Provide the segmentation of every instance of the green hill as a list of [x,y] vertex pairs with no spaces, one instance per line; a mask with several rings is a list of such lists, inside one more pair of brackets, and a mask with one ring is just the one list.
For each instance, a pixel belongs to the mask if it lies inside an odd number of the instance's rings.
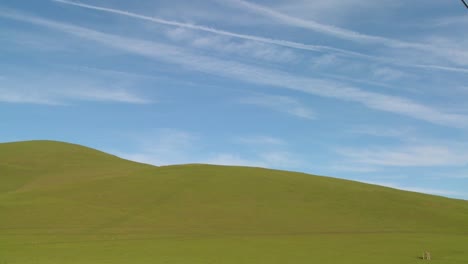
[[129,161],[78,145],[49,141],[31,141],[0,144],[0,263],[252,263],[407,263],[424,262],[418,258],[424,250],[430,250],[434,263],[468,263],[468,202],[338,179],[283,171],[255,168],[203,165],[184,165],[157,167]]

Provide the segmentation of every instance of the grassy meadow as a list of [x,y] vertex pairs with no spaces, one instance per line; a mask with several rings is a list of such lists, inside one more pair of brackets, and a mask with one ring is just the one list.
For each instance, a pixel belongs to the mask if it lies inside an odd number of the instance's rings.
[[136,163],[81,146],[53,141],[31,141],[0,144],[0,264],[21,263],[204,263],[364,263],[425,263],[420,257],[425,249],[432,254],[431,263],[462,264],[468,263],[468,201],[458,200],[404,191],[339,179],[269,169],[194,164],[158,167]]

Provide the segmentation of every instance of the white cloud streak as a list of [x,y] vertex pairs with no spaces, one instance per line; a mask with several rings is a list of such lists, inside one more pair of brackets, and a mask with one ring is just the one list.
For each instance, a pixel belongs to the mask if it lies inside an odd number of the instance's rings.
[[454,16],[446,17],[439,19],[435,21],[429,26],[433,27],[435,26],[438,27],[451,27],[455,26],[464,25],[468,24],[468,16],[464,15],[462,16]]
[[401,128],[403,127],[395,128],[391,127],[387,128],[380,128],[372,126],[361,126],[350,130],[349,132],[353,134],[368,136],[379,137],[397,138],[402,139],[407,139],[412,136],[411,135],[412,129],[407,127]]
[[35,104],[50,105],[60,105],[64,103],[62,103],[46,94],[39,94],[31,91],[27,91],[11,88],[2,87],[0,90],[0,102],[9,103]]
[[[138,149],[133,152],[108,151],[123,158],[139,162],[161,166],[181,164],[193,164],[191,163],[220,165],[243,166],[273,168],[291,168],[299,165],[299,159],[286,151],[269,150],[267,151],[260,151],[248,157],[240,153],[235,152],[223,151],[201,155],[202,141],[199,137],[190,132],[173,129],[162,129],[147,135],[140,135],[136,138]],[[278,139],[263,137],[257,137],[257,139],[268,141],[263,143],[273,143],[272,146],[277,146]],[[243,139],[249,140],[255,139],[251,137],[247,137]]]
[[[130,17],[159,24],[207,32],[220,35],[248,40],[297,49],[316,52],[322,52],[338,54],[344,56],[351,57],[355,57],[368,60],[408,67],[430,70],[435,70],[468,73],[468,69],[441,65],[432,65],[408,63],[393,59],[365,54],[353,51],[320,45],[311,45],[287,40],[267,38],[253,35],[243,34],[222,30],[200,25],[169,20],[147,16],[127,11],[104,7],[92,5],[66,0],[50,0],[55,2],[108,13]],[[331,32],[340,36],[347,36],[353,39],[369,40],[393,44],[389,46],[404,47],[412,47],[421,49],[434,51],[434,48],[428,45],[403,42],[380,37],[370,36],[355,32],[330,26],[320,24],[316,22],[310,22],[318,28],[321,33]],[[298,20],[302,21],[297,25],[308,24],[309,22],[287,16],[261,6],[243,1],[229,1],[247,7],[265,14],[273,13],[282,18],[286,17],[288,21],[294,21]],[[453,58],[453,52],[449,54],[448,58]],[[438,48],[435,52],[439,52]]]
[[307,107],[295,99],[287,96],[280,96],[265,95],[261,96],[255,96],[241,99],[240,102],[244,104],[248,104],[255,105],[272,109],[279,112],[283,112],[300,118],[309,119],[315,119],[316,117],[315,113],[308,107]]
[[298,167],[302,165],[304,165],[302,160],[298,157],[286,151],[270,151],[272,152],[268,152],[260,153],[260,159],[270,166],[267,167],[286,168],[291,168]]
[[268,164],[262,161],[247,159],[243,158],[239,155],[228,153],[220,153],[202,161],[202,163],[209,164],[217,165],[236,166],[258,167],[268,167]]
[[312,17],[316,20],[322,18],[329,20],[339,21],[343,21],[346,19],[351,19],[357,16],[367,15],[368,13],[377,14],[384,9],[387,13],[393,11],[392,9],[397,6],[401,5],[400,1],[388,0],[371,1],[367,0],[346,0],[334,1],[312,0],[290,0],[277,3],[275,8],[278,10],[284,11],[289,14],[296,14],[302,17]]
[[424,49],[422,50],[433,49],[430,45],[418,43],[414,43],[378,36],[370,35],[330,25],[321,23],[311,20],[307,20],[290,16],[261,5],[242,0],[225,0],[228,2],[240,7],[259,14],[264,15],[282,22],[286,24],[311,30],[343,39],[357,42],[382,44],[390,47]]
[[224,36],[215,35],[211,34],[207,35],[195,34],[194,31],[185,29],[180,27],[173,30],[168,31],[169,38],[180,43],[188,44],[193,47],[208,50],[211,52],[219,52],[223,54],[233,54],[238,57],[244,57],[250,59],[261,60],[271,62],[278,62],[282,63],[295,61],[298,56],[290,49],[267,44],[261,42],[246,40],[236,42]]
[[[75,82],[73,85],[74,89],[67,89],[63,87],[54,87],[35,82],[31,84],[17,84],[0,88],[0,102],[13,103],[33,104],[52,105],[65,105],[75,101],[87,101],[110,102],[120,103],[141,104],[152,103],[148,100],[125,90],[105,89],[97,87],[78,87]],[[65,86],[70,86],[70,84],[66,84]]]
[[379,170],[377,167],[362,165],[360,166],[355,164],[351,165],[344,164],[340,164],[338,165],[333,165],[326,168],[328,169],[336,172],[342,172],[351,173],[349,172],[356,173],[354,172],[361,173],[373,173]]
[[259,152],[252,156],[253,157],[246,158],[241,155],[237,154],[229,153],[218,153],[209,157],[204,159],[200,159],[199,163],[219,165],[245,166],[254,167],[270,168],[281,169],[287,169],[296,168],[304,164],[300,161],[297,157],[286,151],[276,151],[267,151]]
[[125,103],[138,104],[147,104],[153,102],[126,90],[122,89],[109,89],[93,88],[83,89],[77,88],[79,89],[67,90],[64,93],[60,92],[58,93],[60,97],[72,99],[84,100],[93,101],[104,101]]
[[126,16],[159,24],[184,28],[201,31],[208,32],[215,34],[255,41],[277,45],[286,47],[299,49],[320,52],[333,52],[347,55],[360,56],[368,57],[365,55],[354,52],[326,46],[315,45],[311,45],[289,41],[266,38],[252,35],[242,34],[217,29],[210,27],[189,23],[185,23],[153,17],[143,15],[121,10],[74,2],[75,1],[61,0],[52,0],[52,1],[75,6],[103,12]]
[[253,146],[263,145],[264,146],[279,146],[286,145],[285,141],[281,139],[269,136],[248,136],[244,137],[240,137],[235,139],[235,141],[239,143],[248,145]]
[[[464,50],[451,47],[436,46],[424,43],[418,43],[405,41],[373,35],[365,34],[355,31],[317,22],[312,20],[307,20],[291,16],[261,5],[242,0],[224,0],[227,2],[244,9],[262,15],[269,17],[275,20],[294,27],[303,28],[342,39],[359,43],[368,44],[377,44],[392,48],[403,49],[411,49],[420,51],[426,54],[434,55],[442,57],[450,62],[465,66],[468,65],[468,53]],[[452,67],[444,67],[438,68],[437,66],[432,69],[448,70]],[[426,67],[430,68],[430,65],[420,65],[422,69]],[[418,65],[411,65],[412,68]]]
[[347,158],[356,163],[380,166],[413,167],[451,166],[464,166],[468,164],[468,152],[461,150],[452,148],[445,146],[417,145],[415,146],[407,146],[396,148],[385,148],[381,147],[364,149],[360,148],[341,148],[337,149],[337,153]]
[[193,150],[198,141],[198,137],[190,132],[171,129],[162,129],[151,134],[153,135],[140,135],[136,137],[137,144],[140,148],[136,151],[131,153],[113,152],[117,155],[123,158],[139,162],[161,166],[178,164],[191,163],[195,162],[190,154]]
[[377,36],[369,35],[346,29],[321,23],[311,20],[307,20],[290,16],[258,4],[253,3],[241,0],[225,0],[228,2],[237,6],[259,14],[264,15],[286,24],[311,30],[343,39],[364,43],[374,43],[386,45],[392,47],[425,49],[429,47],[424,44],[406,42],[398,40]]
[[254,84],[293,90],[317,96],[338,99],[344,101],[358,103],[371,109],[398,114],[440,125],[456,127],[468,127],[468,117],[458,114],[446,113],[430,107],[405,98],[368,91],[327,80],[299,76],[276,70],[267,69],[231,61],[227,61],[209,57],[196,55],[187,52],[164,44],[112,35],[85,28],[35,17],[18,14],[10,12],[6,13],[2,12],[0,16],[54,29],[70,35],[97,42],[103,45],[130,53],[179,65],[188,69],[238,80]]
[[439,189],[420,187],[408,186],[390,182],[368,181],[360,181],[362,182],[375,185],[378,185],[391,188],[396,189],[414,192],[421,193],[436,195],[445,196],[457,196],[461,197],[462,196],[466,196],[466,194],[461,193],[453,191]]
[[376,79],[388,81],[391,81],[399,79],[407,75],[403,72],[392,68],[384,67],[377,67],[373,69],[372,73]]

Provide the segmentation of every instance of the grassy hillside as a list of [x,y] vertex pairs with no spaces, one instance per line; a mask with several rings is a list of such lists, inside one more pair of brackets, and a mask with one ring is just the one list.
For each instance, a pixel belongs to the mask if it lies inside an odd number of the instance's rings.
[[185,165],[157,167],[132,162],[81,146],[51,141],[32,141],[0,144],[0,263],[349,263],[416,263],[422,250],[431,250],[434,263],[468,263],[468,202],[331,178],[281,171],[253,168],[204,165]]

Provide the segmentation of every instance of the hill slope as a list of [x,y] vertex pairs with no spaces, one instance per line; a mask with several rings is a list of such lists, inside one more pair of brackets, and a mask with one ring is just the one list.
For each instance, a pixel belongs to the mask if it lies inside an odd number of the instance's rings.
[[[33,260],[37,263],[59,263],[145,262],[190,263],[285,263],[309,263],[315,259],[328,263],[342,263],[332,257],[336,250],[362,263],[373,262],[388,251],[400,250],[409,252],[391,256],[387,259],[401,263],[413,263],[419,251],[427,247],[438,247],[446,254],[440,263],[462,263],[457,261],[468,259],[468,252],[460,245],[468,242],[468,202],[337,179],[268,169],[203,165],[185,165],[157,167],[132,162],[81,146],[51,141],[32,141],[0,144],[0,247],[8,250],[0,253],[0,264],[4,255],[5,260],[14,263],[26,263]],[[308,253],[313,246],[317,252],[313,256]],[[77,253],[77,249],[87,253],[87,257]]]

